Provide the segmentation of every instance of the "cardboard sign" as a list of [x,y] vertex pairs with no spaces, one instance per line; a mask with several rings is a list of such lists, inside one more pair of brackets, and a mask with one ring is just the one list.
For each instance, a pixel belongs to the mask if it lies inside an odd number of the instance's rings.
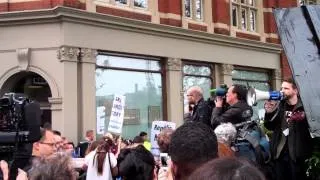
[[115,95],[111,112],[110,119],[108,127],[108,132],[117,134],[121,134],[123,125],[124,112],[125,100],[125,96],[117,95]]
[[152,124],[151,135],[150,142],[151,140],[152,149],[151,151],[154,156],[159,156],[160,152],[159,151],[159,147],[157,141],[157,137],[163,129],[167,128],[169,129],[173,129],[173,131],[176,127],[176,124],[174,122],[164,121],[153,121]]
[[105,107],[103,106],[99,106],[101,107],[97,107],[97,134],[104,134],[105,126]]

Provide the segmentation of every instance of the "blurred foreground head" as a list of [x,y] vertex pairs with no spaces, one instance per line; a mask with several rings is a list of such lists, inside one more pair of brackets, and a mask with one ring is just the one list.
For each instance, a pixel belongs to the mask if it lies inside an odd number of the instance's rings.
[[176,129],[172,135],[171,140],[169,147],[169,155],[171,156],[172,164],[172,171],[174,175],[176,180],[182,179],[186,179],[194,170],[206,162],[218,156],[217,152],[218,152],[217,138],[214,132],[210,127],[203,123],[193,122],[188,122]]

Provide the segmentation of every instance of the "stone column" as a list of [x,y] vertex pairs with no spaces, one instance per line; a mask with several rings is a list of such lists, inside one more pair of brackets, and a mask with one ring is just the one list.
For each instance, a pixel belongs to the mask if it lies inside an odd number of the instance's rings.
[[86,131],[90,129],[95,130],[96,128],[96,106],[95,97],[96,93],[95,82],[95,70],[97,51],[93,49],[90,49],[84,48],[82,49],[81,50],[81,72],[80,79],[81,77],[80,92],[81,96],[80,101],[81,99],[80,108],[80,114],[81,118],[80,127],[80,136],[84,136]]
[[274,71],[273,69],[272,82],[272,88],[274,88],[274,90],[280,90],[282,81],[281,69],[275,69]]
[[61,128],[62,134],[67,137],[72,141],[77,142],[79,135],[79,95],[78,91],[79,87],[78,68],[78,60],[80,49],[75,47],[61,46],[58,51],[58,58],[63,65],[63,73],[62,94],[63,101],[62,106],[63,111],[62,112],[62,120],[63,128]]
[[233,84],[232,79],[232,72],[234,68],[233,65],[229,64],[222,64],[220,70],[220,76],[221,74],[220,79],[221,77],[220,82],[220,84],[228,84],[226,85],[231,86]]
[[[63,120],[62,102],[62,98],[49,97],[48,99],[48,103],[49,101],[51,108],[50,106],[51,113],[52,129],[56,130],[60,130],[64,129],[64,125],[62,120]],[[63,136],[65,136],[64,134]]]
[[168,120],[174,122],[179,126],[184,123],[183,122],[183,99],[182,78],[182,72],[181,74],[182,66],[181,59],[175,58],[168,58],[167,65],[166,83],[167,93],[167,106]]

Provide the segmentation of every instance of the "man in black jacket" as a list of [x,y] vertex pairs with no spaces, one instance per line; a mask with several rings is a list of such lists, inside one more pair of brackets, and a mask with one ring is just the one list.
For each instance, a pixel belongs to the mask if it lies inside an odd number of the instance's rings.
[[304,163],[305,159],[309,157],[312,151],[312,140],[309,131],[309,127],[302,104],[298,96],[298,91],[296,86],[292,79],[289,79],[282,82],[281,90],[284,94],[284,100],[277,104],[271,101],[266,101],[265,106],[266,111],[264,124],[266,128],[273,131],[271,143],[271,150],[273,158],[275,161],[275,170],[277,179],[289,179],[293,180],[297,179],[306,179]]
[[215,101],[215,105],[216,105],[212,112],[211,120],[211,124],[214,130],[220,123],[226,123],[231,122],[229,123],[235,124],[250,120],[251,116],[252,116],[253,112],[252,108],[248,105],[246,101],[247,89],[245,86],[236,84],[229,88],[227,93],[226,96],[226,101],[229,105],[229,106],[226,111],[223,111],[223,97],[218,96]]
[[204,100],[203,95],[203,91],[200,87],[196,86],[195,86],[188,88],[187,95],[189,105],[192,105],[193,107],[192,111],[188,120],[196,122],[201,122],[209,126],[210,126],[210,120],[212,109],[210,105]]

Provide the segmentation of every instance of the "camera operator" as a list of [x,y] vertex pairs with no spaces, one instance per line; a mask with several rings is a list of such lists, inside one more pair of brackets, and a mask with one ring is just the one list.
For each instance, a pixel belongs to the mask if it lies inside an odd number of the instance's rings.
[[201,122],[209,126],[210,126],[210,120],[212,109],[210,105],[204,100],[203,95],[203,90],[198,86],[192,86],[194,87],[190,87],[187,91],[187,96],[189,104],[190,105],[194,105],[194,106],[190,115],[189,120],[189,121],[200,122]]
[[15,179],[15,178],[17,174],[18,168],[25,170],[26,172],[30,170],[31,168],[31,164],[33,159],[41,157],[47,157],[51,155],[57,151],[55,150],[57,150],[53,132],[50,130],[45,129],[41,129],[41,137],[39,141],[33,143],[32,148],[32,156],[29,156],[29,158],[19,158],[14,160],[10,170],[10,179]]
[[214,108],[213,109],[211,119],[211,124],[214,130],[220,123],[225,123],[229,122],[233,124],[235,124],[247,121],[252,116],[253,112],[252,108],[248,105],[246,101],[247,89],[245,86],[236,84],[231,86],[228,90],[226,94],[226,102],[229,106],[224,112],[223,108],[224,106],[223,101],[223,97],[219,96],[216,97],[215,103],[216,107]]
[[277,179],[306,179],[304,163],[306,158],[310,157],[312,150],[312,140],[308,128],[309,128],[302,103],[298,96],[298,90],[293,80],[291,78],[283,81],[281,89],[284,95],[284,100],[277,105],[274,101],[265,101],[265,108],[266,111],[264,124],[266,128],[273,131],[271,143],[271,151],[275,164],[275,170]]

